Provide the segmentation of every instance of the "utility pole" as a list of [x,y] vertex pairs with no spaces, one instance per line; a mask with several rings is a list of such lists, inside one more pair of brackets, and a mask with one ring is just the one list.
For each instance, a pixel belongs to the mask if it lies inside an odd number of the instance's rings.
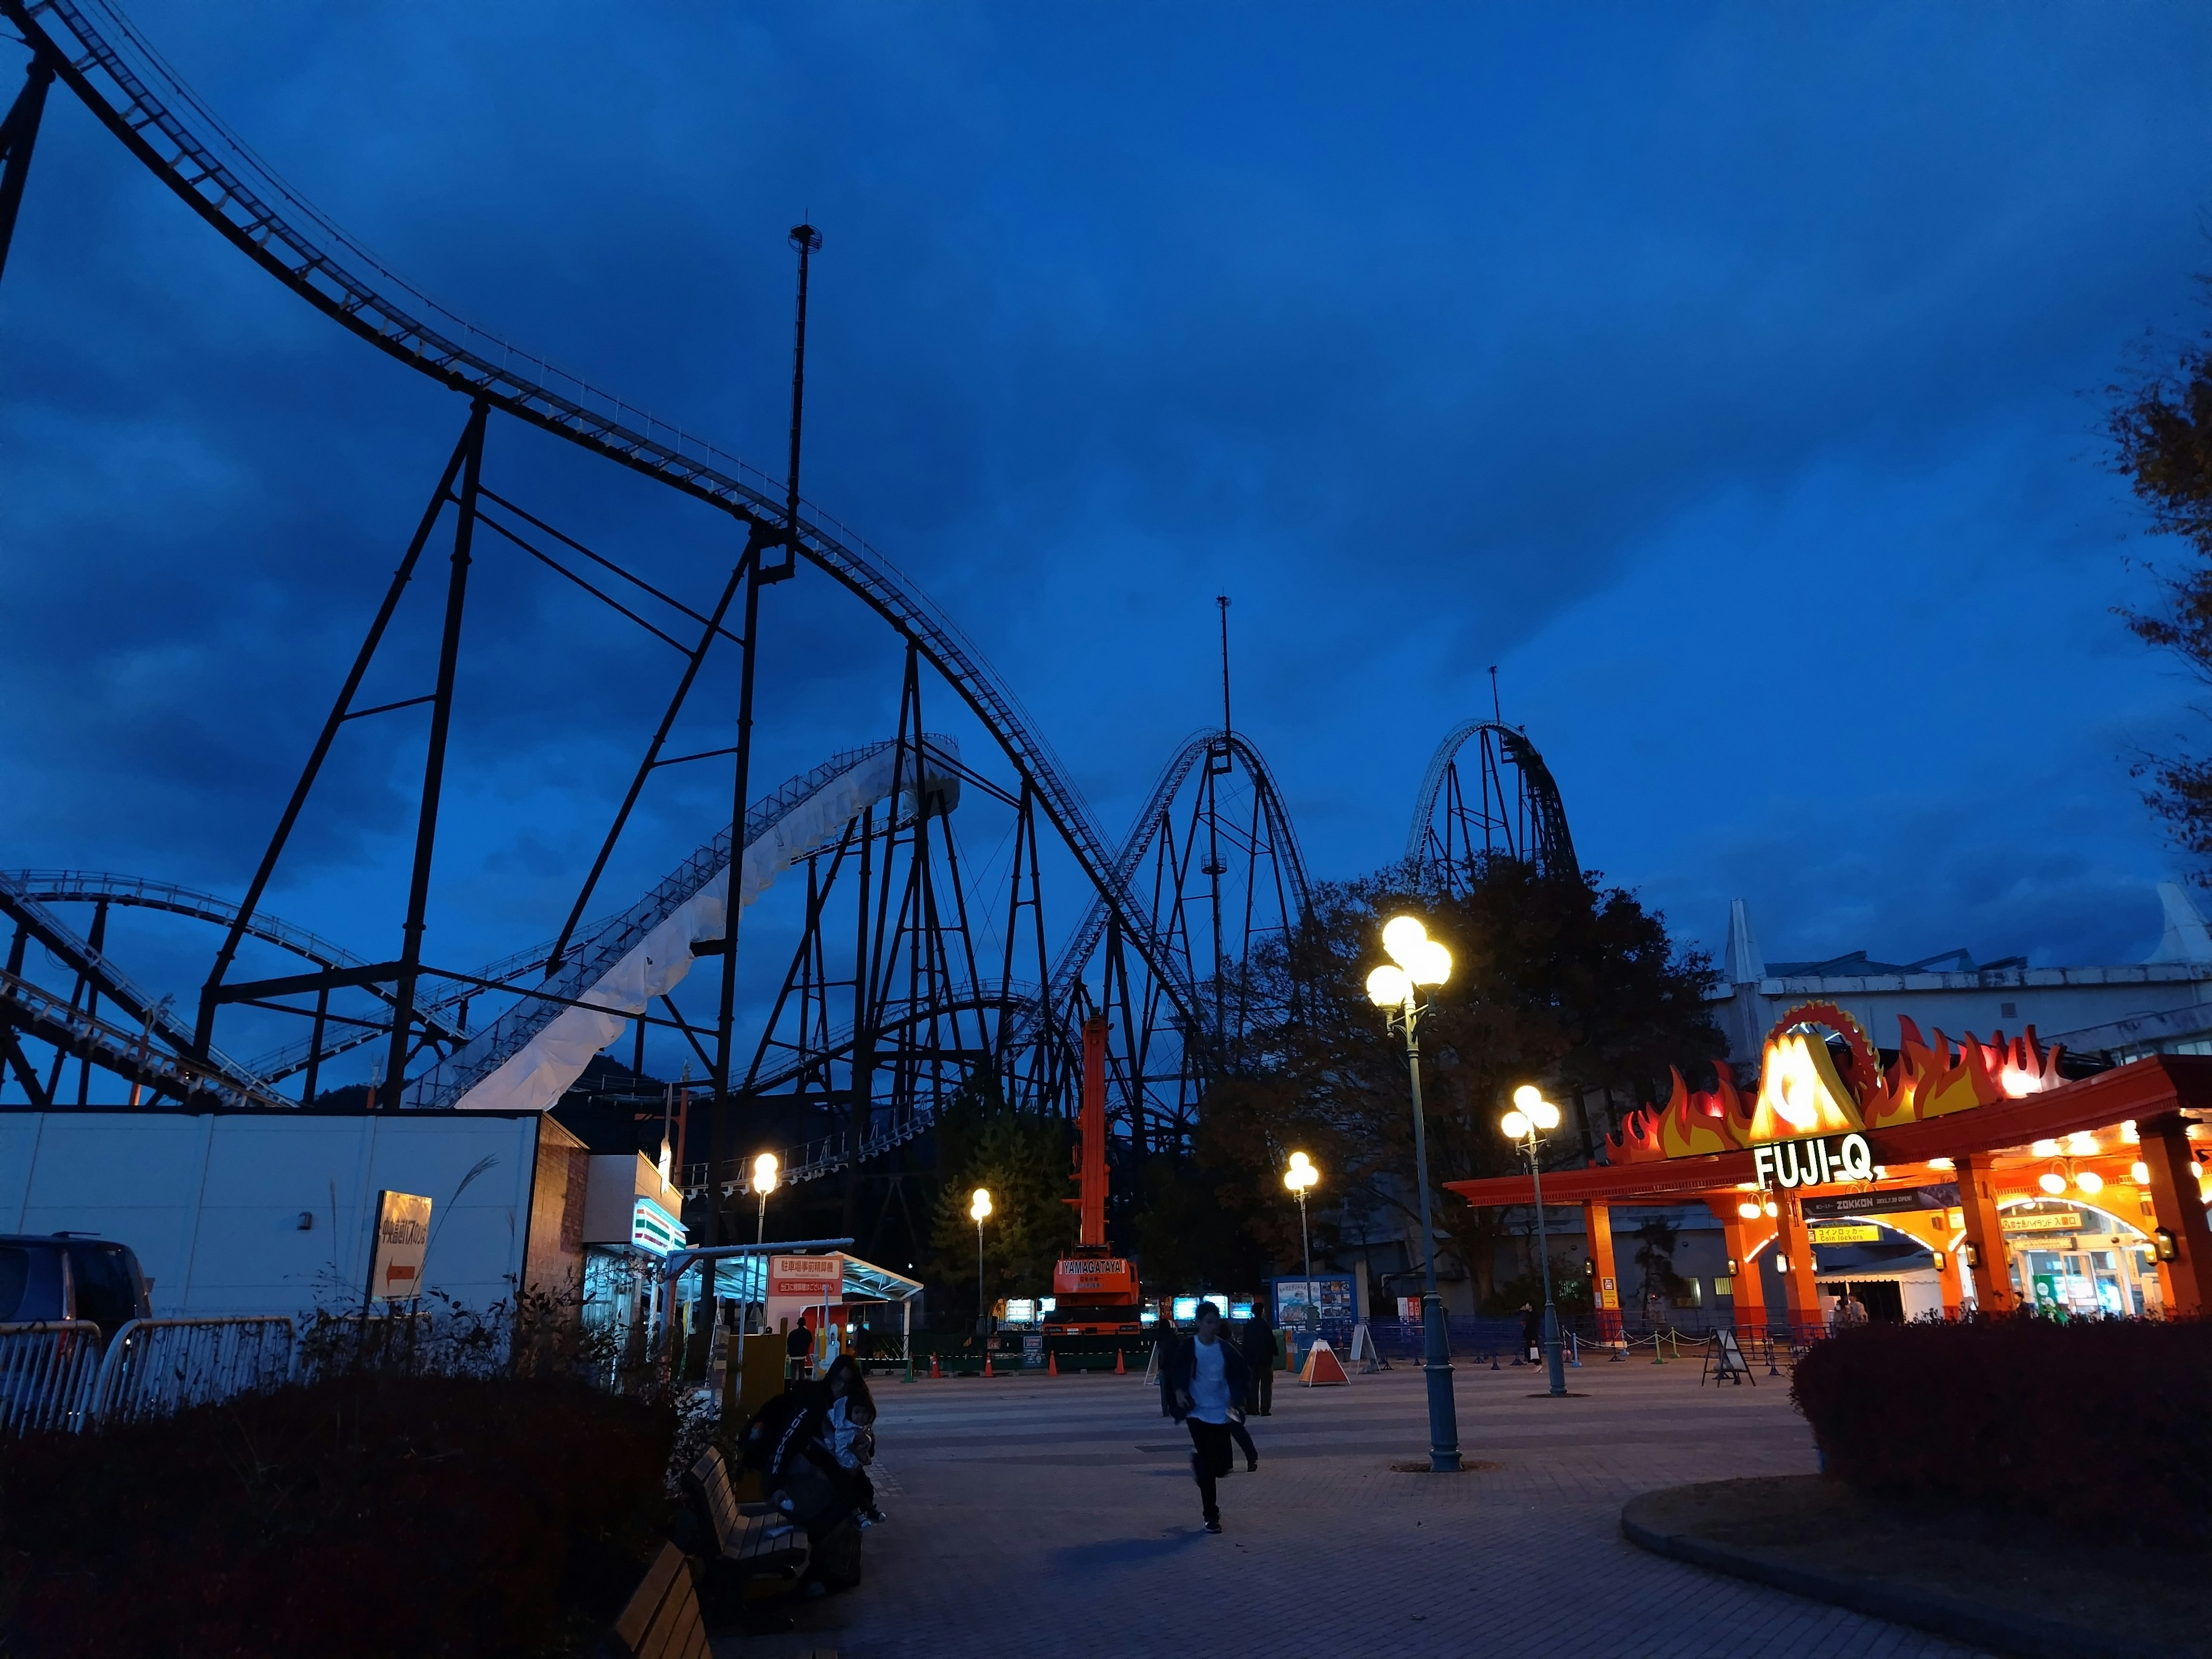
[[[727,873],[714,1081],[714,1092],[708,1187],[717,1243],[722,1230],[717,1173],[726,1159],[731,1126],[735,980],[741,903],[754,700],[760,639],[760,589],[796,574],[806,311],[811,254],[823,246],[823,238],[811,226],[803,223],[792,228],[788,240],[799,256],[793,398],[785,521],[780,534],[756,522],[748,549],[742,656],[732,787],[730,860]],[[763,553],[780,542],[785,556],[779,565],[764,568]]]

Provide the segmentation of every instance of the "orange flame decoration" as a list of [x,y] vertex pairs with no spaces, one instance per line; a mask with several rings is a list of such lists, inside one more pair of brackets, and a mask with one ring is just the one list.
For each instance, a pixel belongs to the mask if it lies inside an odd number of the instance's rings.
[[1831,1024],[1826,1006],[1812,1005],[1785,1015],[1765,1045],[1759,1094],[1748,1102],[1735,1086],[1724,1062],[1717,1066],[1718,1085],[1713,1092],[1690,1091],[1679,1068],[1672,1069],[1673,1088],[1666,1105],[1632,1111],[1605,1144],[1609,1164],[1622,1164],[1728,1152],[1778,1139],[1899,1127],[2058,1087],[2058,1048],[2041,1048],[2032,1025],[2014,1040],[1996,1032],[1987,1044],[1968,1034],[1956,1048],[1939,1028],[1928,1041],[1910,1018],[1899,1016],[1901,1051],[1887,1070],[1880,1069],[1870,1048],[1855,1043],[1850,1082],[1838,1074],[1824,1042],[1790,1026],[1808,1023]]

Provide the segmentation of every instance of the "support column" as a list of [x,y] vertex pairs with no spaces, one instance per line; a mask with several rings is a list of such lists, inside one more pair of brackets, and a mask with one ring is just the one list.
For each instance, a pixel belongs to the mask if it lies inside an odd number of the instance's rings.
[[2002,1233],[1997,1209],[1991,1162],[1989,1154],[1960,1155],[1956,1160],[1956,1175],[1964,1219],[1966,1249],[1978,1308],[1984,1315],[2012,1311],[2017,1301],[2011,1286]]
[[1796,1194],[1785,1191],[1779,1204],[1779,1230],[1776,1246],[1789,1264],[1783,1274],[1790,1325],[1808,1329],[1823,1325],[1815,1282],[1812,1245]]
[[1583,1206],[1585,1235],[1589,1255],[1594,1263],[1593,1299],[1600,1340],[1609,1343],[1620,1341],[1622,1333],[1617,1273],[1609,1206],[1602,1202],[1588,1202]]
[[2177,1112],[2139,1122],[2140,1157],[2149,1170],[2149,1186],[2158,1230],[2172,1236],[2175,1260],[2163,1265],[2161,1289],[2170,1295],[2168,1316],[2191,1316],[2212,1310],[2212,1227],[2208,1222],[2197,1178],[2189,1172],[2192,1154],[2186,1135],[2185,1121]]
[[1735,1265],[1732,1278],[1733,1322],[1739,1333],[1754,1331],[1763,1333],[1768,1326],[1763,1285],[1753,1252],[1764,1242],[1766,1230],[1764,1221],[1747,1221],[1735,1212],[1736,1200],[1713,1200],[1707,1204],[1723,1224],[1728,1255]]

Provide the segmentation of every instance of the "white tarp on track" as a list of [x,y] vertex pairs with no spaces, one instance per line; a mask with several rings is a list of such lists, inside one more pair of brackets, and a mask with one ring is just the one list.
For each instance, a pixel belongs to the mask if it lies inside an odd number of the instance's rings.
[[[694,942],[722,939],[729,874],[728,865],[674,910],[579,998],[592,1007],[564,1007],[521,1048],[455,1102],[457,1109],[545,1110],[556,1104],[594,1056],[611,1044],[654,999],[672,990],[691,970]],[[781,872],[810,851],[837,838],[848,823],[889,797],[896,752],[887,745],[836,776],[779,817],[744,849],[740,908],[750,906]],[[922,793],[957,805],[958,781],[937,763],[937,751],[952,750],[948,738],[933,736],[924,765]],[[906,786],[900,793],[911,797],[915,757],[910,749],[905,755]],[[453,1058],[465,1060],[466,1045]]]

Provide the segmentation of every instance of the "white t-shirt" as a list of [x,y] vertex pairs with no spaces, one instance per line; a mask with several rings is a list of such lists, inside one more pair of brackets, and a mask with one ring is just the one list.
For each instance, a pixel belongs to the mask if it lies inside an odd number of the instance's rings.
[[1227,1382],[1224,1347],[1218,1340],[1211,1345],[1194,1340],[1191,1396],[1193,1403],[1189,1415],[1211,1424],[1225,1424],[1229,1421],[1230,1390]]

